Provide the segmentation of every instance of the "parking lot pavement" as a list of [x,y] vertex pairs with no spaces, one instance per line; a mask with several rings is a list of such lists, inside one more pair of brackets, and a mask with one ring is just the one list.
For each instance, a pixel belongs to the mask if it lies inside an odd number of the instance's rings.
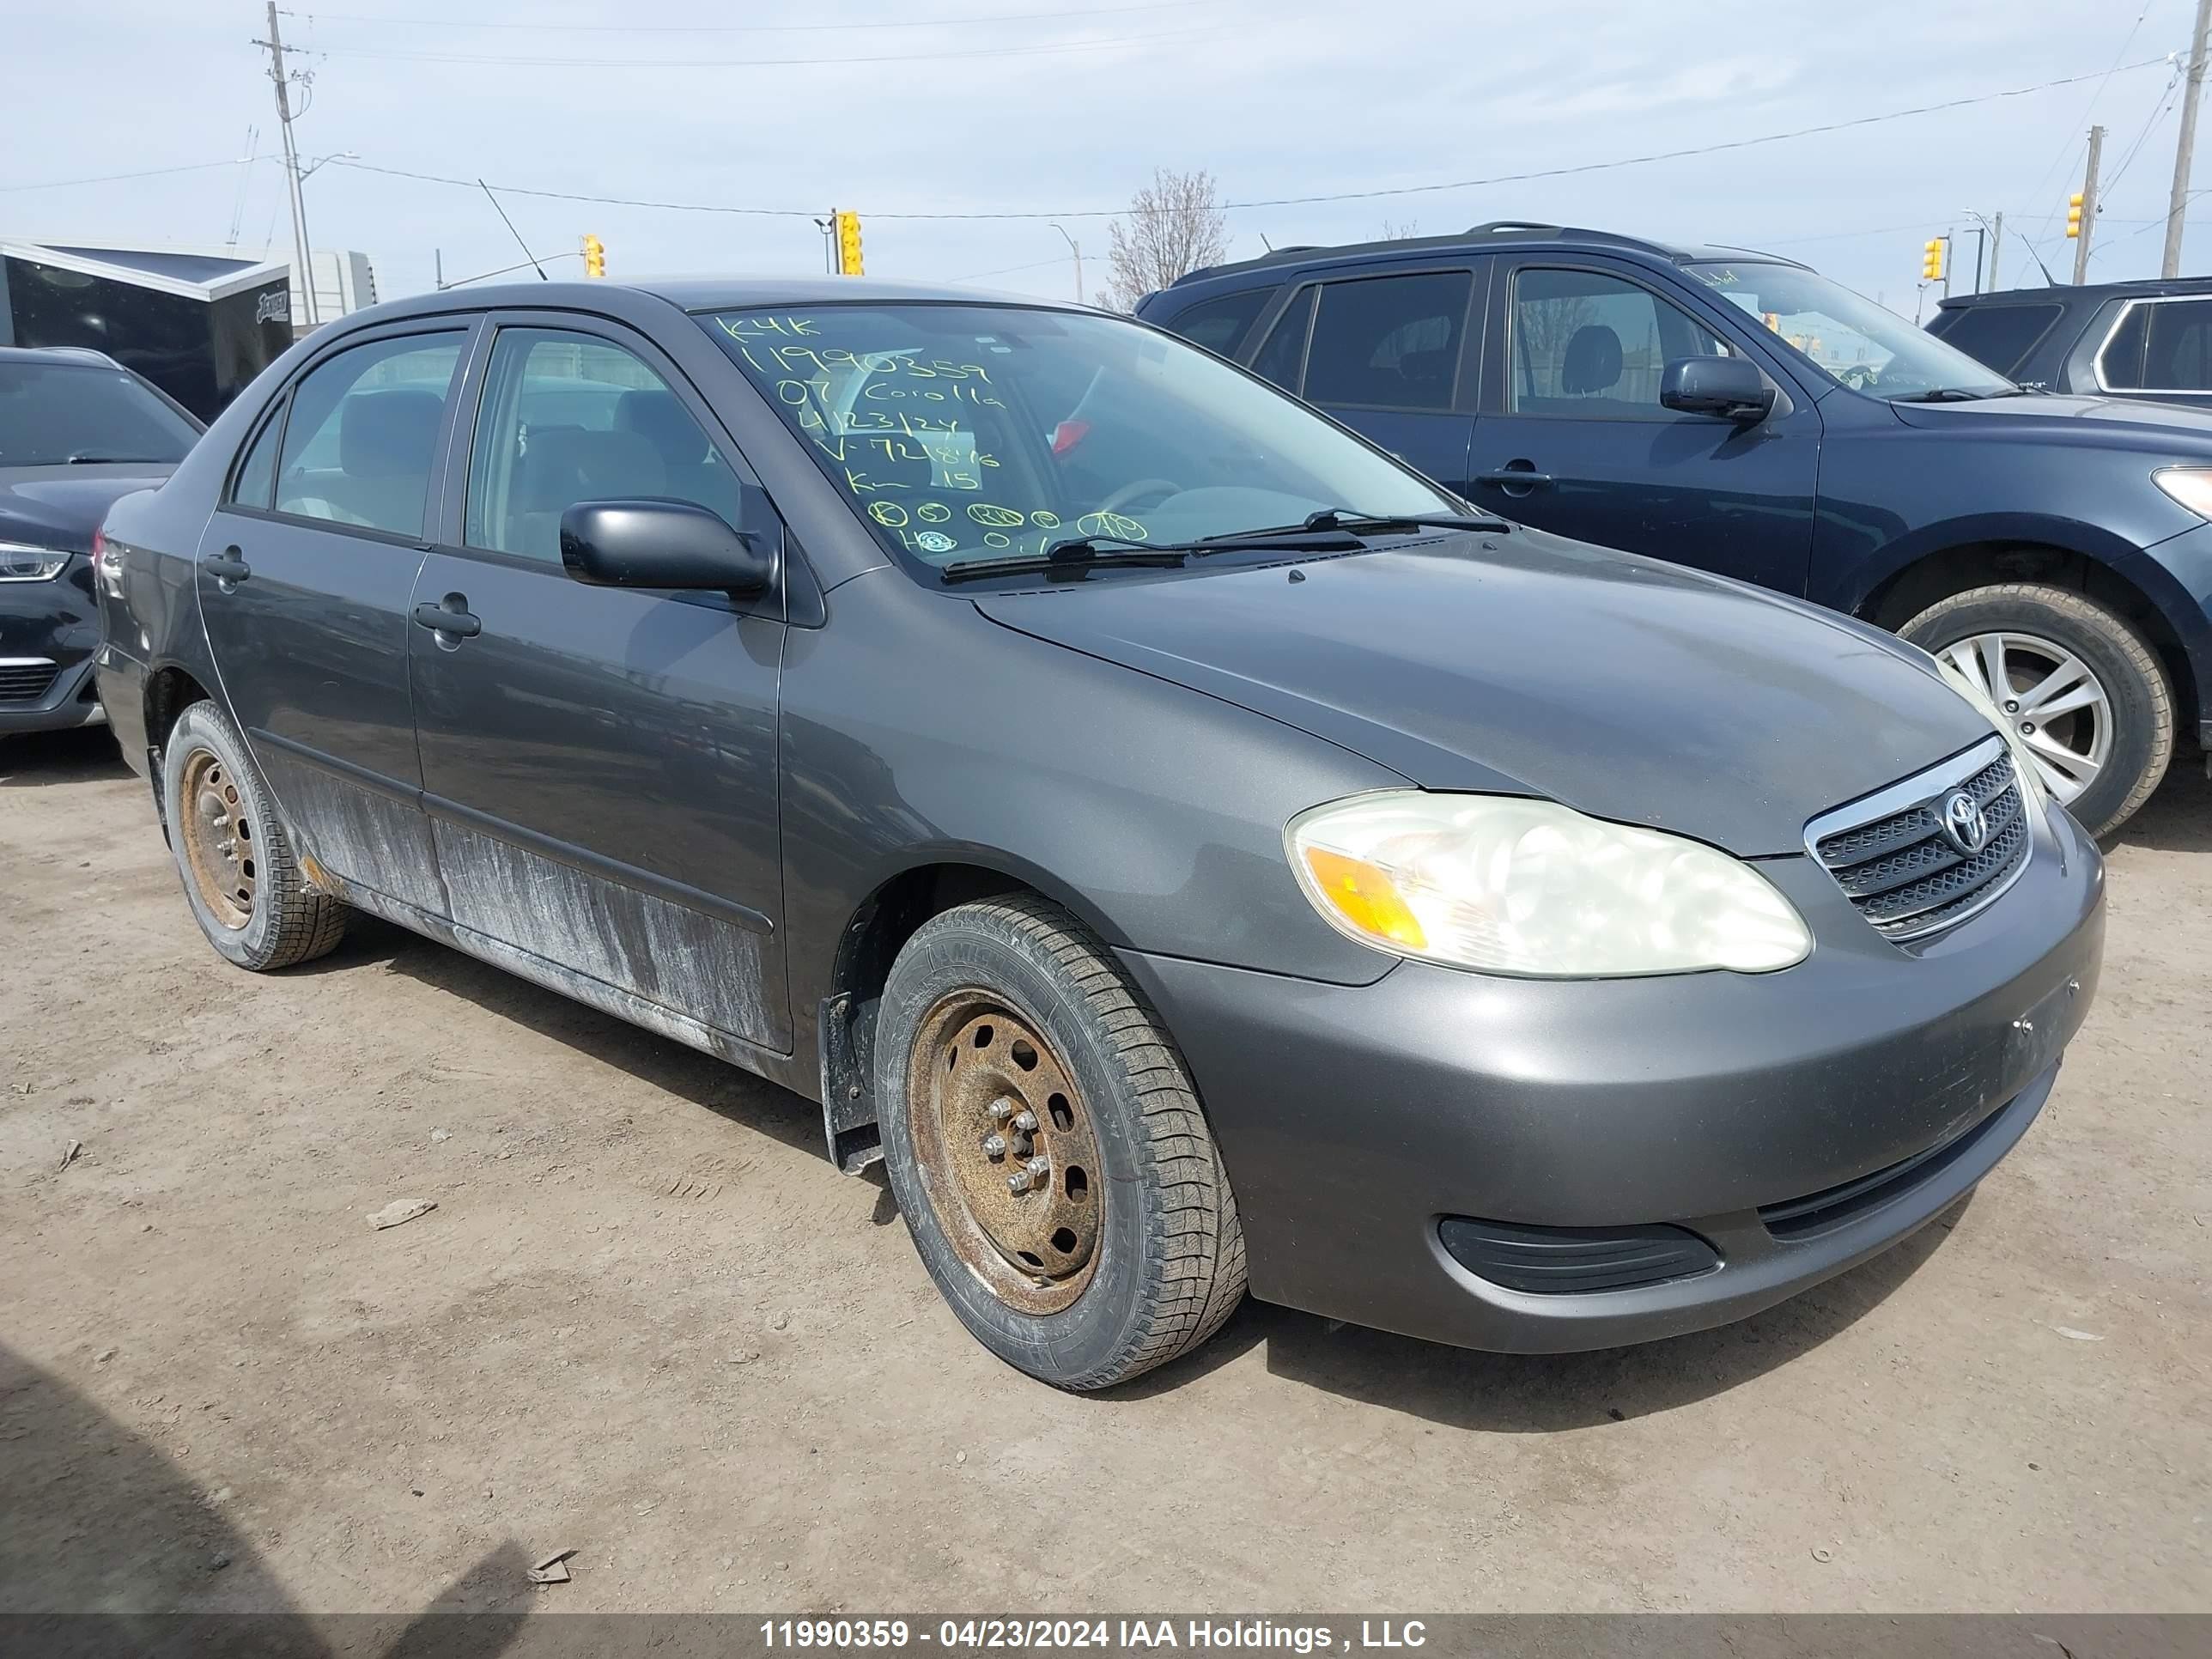
[[[197,1605],[406,1612],[428,1607],[1026,1611],[1238,1607],[2180,1610],[2212,1605],[2208,1528],[2212,1137],[2206,1080],[2212,976],[2212,789],[2194,772],[2172,781],[2112,853],[2109,956],[2100,1001],[2039,1124],[1969,1203],[1889,1255],[1744,1325],[1636,1350],[1537,1360],[1462,1353],[1249,1304],[1200,1355],[1107,1399],[1063,1396],[1009,1371],[965,1337],[923,1276],[882,1182],[840,1178],[818,1155],[818,1115],[803,1100],[391,927],[362,921],[336,956],[264,979],[222,965],[195,933],[142,787],[96,732],[0,747],[0,1609]],[[521,1567],[571,1547],[572,1583],[532,1589]],[[438,1207],[387,1231],[367,1218],[410,1198]]]

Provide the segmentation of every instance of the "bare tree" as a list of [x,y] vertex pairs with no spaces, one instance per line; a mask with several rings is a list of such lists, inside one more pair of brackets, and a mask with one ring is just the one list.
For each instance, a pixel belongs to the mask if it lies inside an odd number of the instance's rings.
[[1224,260],[1229,250],[1225,213],[1218,204],[1217,182],[1203,169],[1185,173],[1158,167],[1151,183],[1138,191],[1131,202],[1127,225],[1118,219],[1109,228],[1109,279],[1098,295],[1101,304],[1121,311],[1131,311],[1140,298],[1194,270]]
[[1401,222],[1395,222],[1386,217],[1382,223],[1379,240],[1407,240],[1419,235],[1418,219],[1410,219]]

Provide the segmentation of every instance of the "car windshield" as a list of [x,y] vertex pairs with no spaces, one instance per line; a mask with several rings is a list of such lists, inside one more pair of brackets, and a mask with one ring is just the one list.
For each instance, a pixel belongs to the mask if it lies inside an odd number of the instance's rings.
[[701,319],[889,549],[937,568],[969,559],[1042,554],[1056,543],[1088,535],[1161,544],[1293,525],[1323,507],[1377,515],[1455,514],[1463,507],[1394,461],[1285,395],[1173,337],[1105,315],[988,305],[859,302],[714,313]]
[[193,424],[126,372],[89,363],[0,362],[0,468],[115,461],[173,464],[181,460],[198,435]]
[[1688,271],[1778,334],[1838,383],[1887,399],[1913,399],[1940,392],[1994,396],[2015,392],[2013,383],[1891,312],[1830,280],[1801,267],[1755,261],[1692,263]]

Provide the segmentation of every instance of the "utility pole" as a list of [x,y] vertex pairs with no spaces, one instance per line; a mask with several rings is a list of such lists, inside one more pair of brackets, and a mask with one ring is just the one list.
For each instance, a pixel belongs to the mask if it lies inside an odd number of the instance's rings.
[[270,51],[271,79],[274,83],[294,228],[295,280],[303,285],[302,313],[310,328],[319,323],[318,313],[297,149],[293,131],[288,76],[275,0],[270,0],[267,8],[268,39],[254,42]]
[[[1079,245],[1064,228],[1054,222],[1050,227],[1059,233],[1068,244],[1073,259],[1075,298],[1079,305],[1083,304],[1083,273]],[[2206,3],[2212,3],[2212,0],[2206,0]]]
[[2092,235],[2098,206],[2097,191],[2100,160],[2105,128],[2094,125],[2089,130],[2087,159],[2080,207],[2079,231],[2073,280],[2076,286],[2086,283]]
[[2208,30],[2212,30],[2212,0],[2198,0],[2180,117],[2179,135],[2170,197],[2160,275],[2169,278],[2179,275],[2184,231],[2184,220],[2195,141],[2197,111],[2207,63]]
[[1999,290],[1998,268],[2002,248],[2002,240],[2004,217],[2002,210],[1996,212],[1991,235],[1989,269],[1989,285],[1991,291]]

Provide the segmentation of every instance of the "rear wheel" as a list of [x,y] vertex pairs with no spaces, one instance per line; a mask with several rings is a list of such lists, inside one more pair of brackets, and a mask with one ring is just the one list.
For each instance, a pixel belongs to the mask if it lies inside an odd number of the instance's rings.
[[1945,599],[1905,623],[1900,635],[1954,665],[1991,699],[2033,758],[2045,784],[2093,835],[2105,836],[2125,823],[2164,777],[2173,746],[2174,699],[2156,653],[2127,621],[2078,592],[2042,583],[2009,583],[1972,589]]
[[173,726],[162,753],[163,793],[168,839],[192,912],[210,944],[231,962],[257,972],[284,968],[327,953],[343,937],[347,910],[339,900],[307,885],[265,789],[234,725],[213,702],[203,701],[187,708]]
[[1219,1327],[1244,1293],[1244,1253],[1233,1196],[1185,1067],[1168,1034],[1103,947],[1064,909],[1026,896],[963,906],[925,923],[898,955],[879,1007],[875,1070],[886,1162],[895,1194],[926,1268],[969,1331],[1009,1364],[1060,1388],[1092,1390],[1122,1382],[1199,1346]]

